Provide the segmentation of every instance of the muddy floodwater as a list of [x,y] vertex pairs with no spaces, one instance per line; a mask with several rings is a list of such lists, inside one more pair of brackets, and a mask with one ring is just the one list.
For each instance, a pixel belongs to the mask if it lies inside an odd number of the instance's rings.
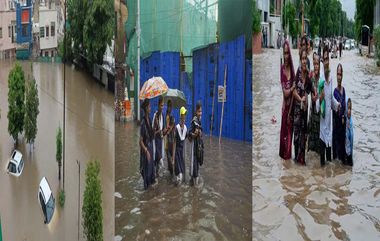
[[[355,50],[343,52],[341,62],[344,70],[342,83],[346,90],[346,95],[352,99],[352,113],[354,124],[354,167],[346,167],[334,160],[321,169],[318,155],[312,152],[306,153],[306,166],[300,166],[291,161],[284,161],[279,156],[279,141],[281,121],[282,94],[279,76],[280,72],[280,50],[265,50],[263,54],[254,56],[253,67],[254,74],[253,79],[254,104],[253,129],[254,134],[253,145],[253,240],[287,240],[291,241],[304,240],[380,240],[380,74],[376,69],[374,60],[360,57]],[[330,63],[335,88],[336,84],[336,69],[339,59],[332,59]],[[278,122],[271,124],[272,115],[276,118]],[[293,58],[298,55],[298,51],[292,50]],[[293,59],[295,66],[298,66],[299,59]]]
[[248,240],[252,240],[252,211],[251,207],[252,191],[252,149],[250,144],[223,139],[220,147],[216,138],[205,137],[205,159],[204,164],[200,169],[201,178],[199,187],[190,186],[189,169],[189,144],[186,145],[186,182],[179,186],[174,185],[170,179],[166,161],[165,167],[160,174],[159,183],[154,187],[144,192],[143,181],[138,171],[139,167],[139,127],[134,123],[121,124],[116,122],[115,127],[116,134],[115,175],[115,240]]
[[[6,166],[13,147],[13,140],[8,133],[8,122],[7,118],[8,106],[7,98],[8,88],[8,74],[15,62],[11,60],[1,60],[0,65],[0,106],[1,110],[0,129],[0,212],[2,227],[3,240],[21,241],[48,240],[79,240],[84,240],[81,215],[78,223],[78,199],[80,207],[79,212],[83,203],[83,193],[85,186],[85,171],[86,163],[91,159],[98,159],[101,164],[101,173],[103,209],[103,224],[104,240],[112,240],[114,236],[114,132],[113,95],[98,84],[87,74],[66,66],[66,148],[65,185],[66,201],[63,209],[59,207],[58,200],[59,183],[58,178],[58,166],[55,158],[56,152],[56,134],[58,126],[63,127],[63,65],[51,63],[33,63],[33,74],[38,85],[39,100],[38,131],[33,150],[20,134],[19,143],[18,149],[24,154],[25,165],[22,175],[17,178],[6,173]],[[50,225],[44,225],[42,212],[37,197],[40,179],[45,175],[56,199],[56,208]],[[26,77],[31,74],[30,62],[21,61],[21,65],[26,73]],[[77,160],[80,164],[80,176],[78,167]]]

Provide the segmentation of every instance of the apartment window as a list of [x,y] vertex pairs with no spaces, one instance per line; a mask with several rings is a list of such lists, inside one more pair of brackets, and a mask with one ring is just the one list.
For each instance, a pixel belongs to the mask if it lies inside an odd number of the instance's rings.
[[50,34],[53,38],[55,35],[55,22],[51,22],[51,28],[50,26],[51,30],[51,34]]
[[22,24],[22,35],[23,37],[27,37],[28,28],[28,24]]
[[45,36],[44,31],[44,27],[40,27],[40,38],[44,38]]
[[46,37],[49,37],[49,26],[46,26]]
[[2,37],[2,28],[0,28],[0,40]]
[[11,35],[12,43],[15,43],[16,41],[16,21],[11,21],[11,26],[10,24],[11,31]]
[[9,25],[8,28],[8,37],[11,38],[11,25]]
[[11,42],[14,43],[15,43],[15,27],[13,24],[11,27],[11,40],[12,38]]
[[10,0],[9,3],[9,9],[12,10],[15,8],[15,4],[14,4],[13,0]]

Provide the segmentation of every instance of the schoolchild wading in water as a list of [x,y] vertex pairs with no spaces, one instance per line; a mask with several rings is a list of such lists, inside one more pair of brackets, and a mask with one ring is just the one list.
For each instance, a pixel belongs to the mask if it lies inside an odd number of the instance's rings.
[[175,163],[174,168],[175,174],[177,178],[178,183],[180,183],[183,181],[185,170],[185,160],[184,155],[185,141],[188,135],[187,128],[185,124],[185,120],[187,112],[186,108],[181,106],[180,111],[180,120],[179,124],[176,125],[175,132],[175,146],[174,150],[175,154]]
[[190,175],[192,179],[194,185],[198,185],[199,181],[199,167],[204,164],[203,163],[203,142],[202,138],[203,132],[201,122],[202,111],[202,107],[200,102],[198,102],[196,106],[196,109],[195,114],[192,120],[191,125],[189,137],[191,142],[191,154],[190,171]]
[[166,136],[165,141],[165,151],[168,165],[168,169],[172,177],[173,177],[174,173],[174,160],[175,132],[175,121],[173,116],[172,115],[172,103],[170,99],[169,99],[167,103],[167,110],[165,120],[166,126],[164,130],[164,136]]
[[154,143],[153,148],[155,164],[156,178],[158,177],[159,170],[160,166],[163,166],[163,157],[164,149],[163,142],[164,132],[163,134],[164,127],[164,123],[162,111],[164,106],[163,99],[162,95],[161,97],[160,95],[158,102],[158,109],[155,113],[153,117],[152,125],[154,133]]

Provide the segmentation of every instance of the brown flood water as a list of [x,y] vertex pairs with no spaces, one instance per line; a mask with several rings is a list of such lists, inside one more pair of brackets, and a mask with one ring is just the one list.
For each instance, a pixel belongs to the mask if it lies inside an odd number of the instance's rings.
[[142,178],[138,171],[139,167],[139,127],[134,123],[123,124],[116,122],[115,127],[116,132],[115,191],[115,240],[247,240],[251,240],[252,224],[252,211],[251,206],[252,194],[251,190],[252,180],[252,149],[251,144],[223,139],[220,147],[216,138],[205,137],[205,162],[200,171],[201,179],[199,187],[189,186],[189,145],[186,146],[186,183],[179,186],[174,185],[170,179],[166,161],[157,186],[144,191]]
[[[103,226],[104,240],[112,240],[114,235],[114,130],[113,95],[100,86],[89,75],[66,66],[66,164],[65,183],[66,201],[63,209],[59,207],[58,200],[59,183],[58,178],[58,167],[55,157],[56,147],[55,141],[56,131],[59,125],[62,129],[63,117],[63,64],[33,63],[33,73],[39,88],[39,102],[38,131],[35,143],[35,148],[31,153],[29,146],[20,134],[18,147],[24,155],[25,167],[21,176],[17,178],[6,174],[6,165],[13,147],[13,140],[9,135],[7,130],[8,122],[7,118],[8,106],[7,100],[8,86],[7,81],[9,72],[15,62],[11,60],[0,61],[0,106],[1,110],[0,131],[0,168],[0,211],[3,235],[3,240],[23,241],[28,240],[78,240],[78,185],[79,179],[77,159],[80,163],[80,190],[81,194],[80,203],[81,209],[83,198],[83,193],[85,186],[85,171],[86,163],[91,159],[98,159],[101,164],[101,173],[103,209]],[[47,178],[56,199],[56,209],[50,225],[44,225],[42,212],[37,199],[38,187],[40,181],[43,176]],[[20,62],[26,74],[30,74],[30,62]],[[80,240],[85,240],[83,236],[82,219],[80,219]]]
[[[280,50],[266,50],[263,54],[254,56],[254,72],[253,83],[254,105],[253,132],[254,130],[253,149],[253,240],[380,240],[380,114],[380,77],[379,72],[373,73],[374,60],[359,57],[356,50],[344,51],[341,61],[344,70],[343,81],[347,96],[352,98],[354,125],[354,168],[345,167],[334,160],[321,169],[319,162],[319,155],[311,152],[306,154],[307,166],[298,166],[292,161],[284,161],[278,156],[281,118],[282,95],[279,77],[280,71]],[[339,60],[330,60],[330,66],[333,75],[334,87],[336,86],[336,67]],[[271,119],[273,115],[277,118],[277,123],[272,124]],[[297,50],[292,50],[293,58],[299,54]],[[299,60],[293,59],[296,67]]]

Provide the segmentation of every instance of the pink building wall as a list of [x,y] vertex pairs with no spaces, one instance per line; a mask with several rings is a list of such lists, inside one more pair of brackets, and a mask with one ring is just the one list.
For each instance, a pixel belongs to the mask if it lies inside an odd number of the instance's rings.
[[[12,33],[11,33],[9,37],[9,26],[11,26],[13,21],[13,22],[15,26],[16,19],[16,14],[14,9],[12,10],[10,9],[9,2],[8,0],[0,0],[0,27],[2,30],[2,38],[0,38],[0,59],[2,59],[8,57],[15,57],[16,40],[14,37],[14,43],[12,43]],[[13,30],[14,32],[15,31],[15,27],[14,25]],[[11,31],[12,31],[12,27],[11,27]]]

